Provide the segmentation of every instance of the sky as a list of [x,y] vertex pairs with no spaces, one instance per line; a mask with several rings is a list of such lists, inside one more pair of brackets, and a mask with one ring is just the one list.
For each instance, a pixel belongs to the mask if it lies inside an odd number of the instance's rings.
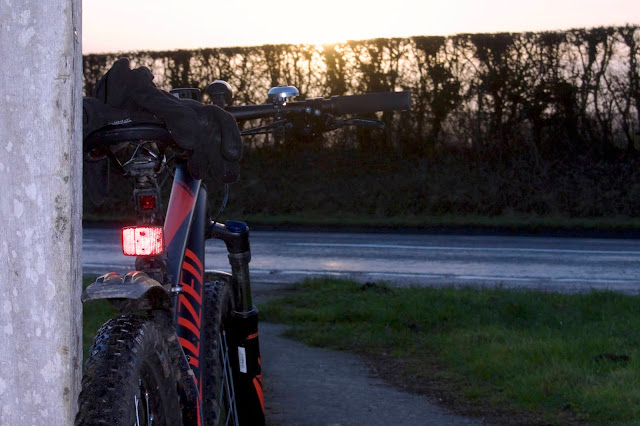
[[322,0],[313,2],[301,0],[83,0],[83,53],[110,53],[140,50],[164,50],[288,43],[321,44],[382,37],[403,37],[421,35],[447,35],[461,33],[484,33],[558,30],[612,25],[640,24],[640,2],[636,0],[484,0]]

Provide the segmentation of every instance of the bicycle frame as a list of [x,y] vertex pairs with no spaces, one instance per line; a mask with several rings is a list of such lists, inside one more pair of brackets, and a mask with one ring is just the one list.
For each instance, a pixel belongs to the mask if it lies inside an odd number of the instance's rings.
[[167,250],[167,270],[171,286],[174,321],[179,342],[187,359],[189,366],[193,372],[193,379],[198,390],[197,411],[197,425],[202,424],[201,404],[202,396],[202,371],[200,367],[201,330],[202,312],[202,301],[204,294],[204,218],[206,202],[206,191],[201,186],[201,182],[190,177],[184,166],[179,164],[176,170],[164,226],[165,243]]
[[[231,386],[235,393],[235,402],[239,424],[264,424],[264,405],[258,335],[258,312],[251,302],[248,264],[250,260],[249,234],[247,226],[243,222],[228,221],[226,225],[212,222],[208,215],[206,186],[190,175],[184,162],[177,162],[164,228],[166,252],[156,257],[140,256],[136,259],[136,270],[122,276],[114,273],[103,275],[85,290],[82,301],[108,299],[121,310],[130,312],[159,309],[166,311],[172,307],[176,335],[167,330],[165,337],[170,346],[171,362],[180,375],[186,400],[183,409],[184,425],[202,425],[202,384],[203,378],[202,329],[204,288],[206,279],[227,281],[232,292],[231,323],[225,331],[224,344],[228,350],[225,356],[230,364]],[[207,273],[205,269],[205,241],[209,237],[223,240],[227,246],[232,274],[220,272]]]
[[[232,370],[238,417],[242,424],[264,424],[264,402],[262,392],[261,364],[259,350],[257,309],[251,305],[248,266],[250,258],[248,229],[243,223],[231,222],[236,228],[230,229],[224,225],[212,223],[208,216],[206,188],[189,174],[184,163],[179,163],[176,169],[164,227],[168,259],[168,272],[172,286],[174,313],[178,339],[193,371],[199,397],[198,404],[198,424],[201,424],[200,404],[202,395],[201,342],[202,301],[204,296],[205,264],[205,238],[220,238],[226,243],[232,268],[232,276],[222,275],[222,279],[229,279],[233,293],[232,326],[227,330],[228,352]],[[263,413],[257,417],[247,417],[247,413]]]

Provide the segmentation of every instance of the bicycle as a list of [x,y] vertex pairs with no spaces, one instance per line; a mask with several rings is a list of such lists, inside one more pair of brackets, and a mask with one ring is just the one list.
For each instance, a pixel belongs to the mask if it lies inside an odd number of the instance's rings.
[[[192,425],[213,424],[264,425],[264,404],[258,333],[258,311],[252,301],[249,268],[251,257],[248,226],[243,222],[227,221],[223,224],[211,219],[208,209],[206,185],[189,173],[186,160],[182,155],[169,156],[176,142],[161,120],[153,119],[112,123],[85,136],[85,152],[93,158],[106,158],[126,176],[133,178],[137,225],[122,229],[123,253],[136,257],[135,270],[123,275],[113,272],[100,276],[83,292],[82,303],[106,298],[116,307],[120,314],[106,322],[97,333],[85,365],[76,424]],[[298,92],[294,86],[281,86],[269,89],[267,104],[227,106],[232,97],[231,87],[225,81],[214,81],[205,90],[214,104],[224,109],[238,121],[271,117],[272,122],[240,131],[242,136],[289,131],[308,136],[350,125],[383,128],[383,123],[376,120],[353,118],[338,120],[333,114],[339,115],[408,109],[411,104],[409,92],[381,93],[290,101]],[[226,245],[232,273],[205,271],[204,239],[221,239]],[[170,169],[174,178],[165,216],[161,199],[161,180]],[[201,102],[200,89],[175,89],[170,91],[176,97]],[[218,216],[225,206],[229,188],[225,184],[225,196]]]

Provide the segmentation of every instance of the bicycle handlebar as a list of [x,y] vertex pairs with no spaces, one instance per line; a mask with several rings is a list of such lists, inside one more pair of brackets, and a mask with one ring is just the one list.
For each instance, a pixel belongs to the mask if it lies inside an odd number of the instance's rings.
[[312,113],[317,111],[321,113],[348,114],[357,114],[383,111],[408,110],[411,106],[411,98],[409,90],[401,92],[384,92],[345,96],[333,96],[327,99],[323,98],[314,98],[303,101],[289,102],[283,105],[265,104],[233,106],[225,108],[237,120],[245,120],[269,117],[279,114],[298,113]]
[[373,93],[346,96],[334,96],[329,99],[333,107],[333,111],[337,114],[356,114],[383,111],[408,110],[411,106],[411,98],[409,90],[401,92]]
[[[356,114],[402,110],[408,110],[411,106],[411,96],[409,90],[400,92],[386,92],[341,96],[333,96],[329,98],[313,98],[302,101],[289,102],[283,105],[273,104],[265,104],[230,106],[226,108],[236,121],[281,116],[298,113],[319,116],[324,113],[340,115],[347,114]],[[124,141],[135,141],[142,142],[150,140],[171,141],[171,135],[164,126],[157,123],[142,123],[134,126],[108,126],[93,132],[85,138],[85,149],[91,149]],[[363,120],[350,123],[377,127],[380,125]]]

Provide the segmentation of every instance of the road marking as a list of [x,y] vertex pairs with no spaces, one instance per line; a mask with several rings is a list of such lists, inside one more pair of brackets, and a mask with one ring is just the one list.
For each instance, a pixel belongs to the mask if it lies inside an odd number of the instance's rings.
[[111,262],[109,263],[83,263],[82,266],[84,268],[98,268],[106,270],[119,269],[125,269],[123,268],[134,269],[134,263],[126,263],[128,264],[121,263]]
[[551,281],[558,282],[583,282],[594,283],[609,284],[613,283],[626,284],[640,284],[640,280],[636,279],[594,279],[590,278],[586,279],[570,278],[558,278]]
[[85,266],[94,267],[107,267],[105,268],[112,267],[116,267],[125,266],[124,264],[120,263],[112,262],[108,262],[110,263],[83,263],[83,265],[81,266],[87,267]]
[[511,277],[489,276],[485,276],[463,275],[454,276],[456,279],[478,281],[506,281],[529,282],[535,282],[548,280],[553,281],[554,279],[545,278],[537,277]]
[[422,246],[400,245],[376,244],[331,243],[286,243],[286,245],[293,246],[322,247],[368,248],[385,249],[402,249],[425,250],[438,251],[436,250],[448,251],[491,251],[495,252],[499,251],[518,252],[553,253],[584,254],[603,254],[632,255],[640,256],[640,251],[593,250],[557,249],[518,248],[496,247],[466,247],[444,246]]
[[391,277],[414,278],[446,278],[448,275],[439,274],[417,273],[396,273],[390,272],[392,273],[382,272],[365,272],[361,274],[364,274],[373,276],[386,277]]

